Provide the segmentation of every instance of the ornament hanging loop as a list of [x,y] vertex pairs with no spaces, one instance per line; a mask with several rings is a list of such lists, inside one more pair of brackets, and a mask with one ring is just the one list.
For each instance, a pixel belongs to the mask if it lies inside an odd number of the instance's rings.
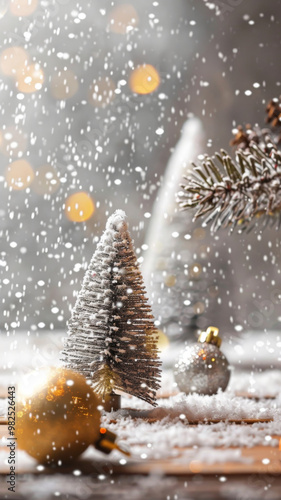
[[221,346],[222,340],[219,336],[219,330],[217,327],[209,326],[206,331],[201,333],[198,339],[198,342],[205,343],[207,343],[215,345],[219,348]]
[[93,444],[96,449],[103,452],[103,453],[108,454],[113,450],[115,449],[127,456],[131,456],[130,452],[121,447],[116,443],[117,435],[111,431],[101,426],[100,431],[100,436],[98,440],[94,443]]

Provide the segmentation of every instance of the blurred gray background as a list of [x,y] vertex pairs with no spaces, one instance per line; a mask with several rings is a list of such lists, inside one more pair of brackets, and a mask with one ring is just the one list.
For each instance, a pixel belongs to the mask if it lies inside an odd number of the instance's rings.
[[[203,153],[212,153],[221,147],[230,149],[231,129],[239,123],[264,123],[264,109],[267,101],[280,93],[280,1],[244,0],[230,0],[207,2],[200,0],[155,1],[133,0],[124,6],[122,2],[55,0],[34,0],[28,7],[27,0],[5,1],[0,2],[1,55],[0,68],[1,105],[0,122],[0,169],[1,291],[2,313],[0,323],[1,332],[19,330],[64,329],[85,271],[108,216],[117,208],[123,208],[128,214],[130,228],[139,256],[150,220],[150,215],[170,155],[180,136],[181,128],[188,117],[195,116],[202,120],[206,136]],[[226,233],[220,235],[221,246],[234,248],[232,254],[230,295],[240,294],[235,306],[239,313],[239,303],[248,304],[248,311],[261,310],[266,300],[273,303],[269,322],[265,311],[264,322],[250,325],[260,328],[277,326],[281,307],[271,299],[273,276],[278,295],[280,255],[276,231],[267,231],[257,245],[257,234],[250,235],[248,240],[232,237],[230,244]],[[64,206],[69,196],[81,191],[91,195],[96,210],[86,222],[74,222],[66,217]],[[152,64],[160,78],[160,84],[153,92],[143,95],[134,92],[130,80],[133,69],[142,64]],[[9,180],[7,166],[18,160],[26,160],[30,165],[35,179],[26,187],[16,190]],[[22,47],[28,56],[27,69],[17,70],[5,59],[5,49]],[[254,249],[254,270],[251,276],[244,277],[248,264],[243,255],[250,243]],[[273,242],[275,259],[264,260],[269,241]],[[239,288],[245,278],[248,282],[242,297]],[[28,72],[33,64],[37,64],[35,79]],[[265,280],[259,281],[262,265],[269,266],[264,272]],[[258,289],[255,306],[251,292]],[[219,314],[220,306],[216,304],[215,316]],[[15,59],[23,54],[17,50]]]

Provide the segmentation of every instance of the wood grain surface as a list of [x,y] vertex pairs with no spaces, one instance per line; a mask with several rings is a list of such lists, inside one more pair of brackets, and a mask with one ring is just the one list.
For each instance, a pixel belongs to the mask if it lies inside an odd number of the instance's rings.
[[[133,456],[122,466],[118,463],[110,462],[112,473],[120,475],[125,474],[136,474],[147,475],[161,472],[162,474],[178,476],[198,474],[225,474],[229,475],[242,474],[281,474],[281,432],[279,436],[271,436],[279,441],[279,447],[265,446],[257,446],[250,448],[245,447],[241,448],[230,448],[233,450],[239,450],[242,461],[223,461],[212,463],[205,463],[197,459],[196,454],[196,449],[190,448],[175,448],[175,456],[168,459],[156,460],[135,460]],[[87,459],[81,458],[69,467],[60,467],[60,472],[65,472],[79,466],[79,470],[84,474],[90,474],[93,469],[94,464]],[[17,470],[17,474],[39,474],[36,464],[32,460],[30,464],[24,460],[22,464],[19,459]],[[0,465],[0,474],[7,474],[8,468],[2,454],[2,462]],[[8,429],[5,424],[0,427],[0,439],[8,435]],[[44,472],[48,474],[57,472],[56,468],[47,467]],[[102,457],[101,462],[106,466],[107,460]],[[223,450],[223,448],[215,448],[218,450]],[[8,458],[8,451],[6,451],[7,456]],[[189,458],[185,457],[186,453]]]

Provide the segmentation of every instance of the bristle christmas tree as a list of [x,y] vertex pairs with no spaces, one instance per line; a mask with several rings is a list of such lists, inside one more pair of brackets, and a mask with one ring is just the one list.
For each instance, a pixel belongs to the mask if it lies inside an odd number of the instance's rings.
[[206,276],[207,267],[205,261],[210,255],[203,257],[200,248],[204,243],[204,231],[200,227],[200,220],[196,225],[192,220],[192,214],[189,219],[184,212],[179,211],[176,201],[176,195],[179,184],[191,161],[196,159],[205,144],[205,137],[201,122],[195,118],[187,120],[182,129],[181,135],[167,166],[161,187],[158,192],[154,205],[145,241],[147,248],[144,254],[142,269],[154,315],[159,322],[160,328],[173,340],[185,340],[192,335],[195,331],[206,327],[209,319],[203,320],[202,315],[208,306],[212,306],[214,300],[208,293],[211,287],[216,287],[214,276]]
[[107,221],[106,227],[88,268],[68,325],[68,335],[65,342],[62,358],[64,366],[81,373],[92,381],[92,388],[105,399],[116,390],[123,391],[155,405],[156,391],[159,387],[160,369],[157,347],[157,331],[154,325],[153,316],[146,296],[142,277],[126,222],[126,214],[118,209]]
[[[196,160],[206,143],[206,139],[201,121],[196,118],[189,118],[183,126],[180,138],[168,162],[162,184],[158,192],[154,203],[145,241],[147,248],[144,252],[142,270],[152,307],[153,314],[159,323],[159,328],[164,331],[172,342],[183,342],[194,338],[195,333],[205,329],[211,324],[216,324],[217,319],[216,304],[219,297],[227,297],[227,289],[233,286],[233,276],[230,267],[227,263],[229,259],[228,249],[223,245],[218,238],[202,228],[200,219],[193,223],[193,213],[188,214],[178,209],[176,198],[177,191],[182,178],[185,173],[190,173],[192,169],[191,162]],[[228,328],[230,315],[227,304],[223,303],[223,311],[220,315],[220,325],[222,330]],[[223,270],[223,274],[213,273],[213,267],[220,265]]]
[[[251,223],[255,223],[261,215],[265,216],[264,220],[265,224],[271,223],[280,226],[281,222],[281,152],[277,149],[281,139],[270,131],[248,125],[245,130],[239,126],[232,144],[238,148],[234,160],[223,150],[212,158],[206,155],[204,160],[200,166],[195,165],[191,174],[185,177],[185,183],[181,186],[182,190],[179,194],[179,202],[182,209],[197,207],[195,218],[208,215],[204,223],[212,222],[211,230],[215,231],[221,227],[239,225],[243,228],[251,228]],[[268,104],[267,109],[268,116],[267,121],[276,127],[280,125],[281,109],[280,102],[275,99]]]

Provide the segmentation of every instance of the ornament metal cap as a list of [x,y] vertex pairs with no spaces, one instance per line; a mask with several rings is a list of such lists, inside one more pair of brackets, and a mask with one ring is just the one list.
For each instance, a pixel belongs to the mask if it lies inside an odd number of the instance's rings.
[[116,441],[117,435],[114,433],[103,427],[101,427],[100,430],[100,436],[96,442],[94,444],[95,448],[100,451],[101,451],[106,454],[108,454],[114,449],[116,449],[128,456],[132,456],[131,455],[127,450],[125,450],[117,445],[115,441]]
[[219,336],[219,330],[217,327],[209,326],[206,331],[200,333],[198,340],[198,342],[205,343],[207,343],[215,345],[219,348],[221,346],[222,340]]

